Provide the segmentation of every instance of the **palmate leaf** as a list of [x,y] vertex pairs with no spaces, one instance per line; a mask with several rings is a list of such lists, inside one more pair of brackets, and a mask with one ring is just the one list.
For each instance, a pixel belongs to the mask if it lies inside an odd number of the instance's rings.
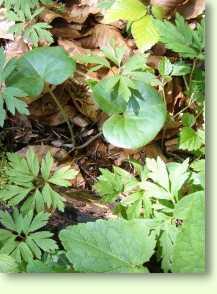
[[48,208],[57,209],[63,211],[64,209],[64,203],[65,199],[58,193],[54,189],[58,186],[67,187],[71,185],[71,180],[75,178],[78,172],[68,166],[64,166],[54,171],[52,170],[54,161],[53,158],[49,152],[39,161],[35,152],[30,148],[27,152],[25,158],[18,154],[8,154],[9,166],[6,172],[10,183],[4,186],[4,188],[0,190],[0,200],[5,201],[10,206],[15,206],[22,203],[21,210],[23,212],[27,212],[30,210],[35,210],[38,212],[42,211]]
[[4,245],[0,249],[0,254],[7,254],[15,258],[15,259],[19,264],[23,261],[28,262],[35,258],[40,259],[43,251],[46,252],[53,252],[58,248],[56,242],[50,238],[54,235],[48,231],[44,231],[34,232],[45,226],[48,222],[49,214],[42,212],[33,217],[33,212],[31,209],[27,214],[23,215],[16,208],[11,216],[7,211],[0,211],[0,224],[6,228],[0,230],[1,235],[0,240],[4,240]]
[[112,220],[107,221],[99,220],[93,223],[81,224],[67,228],[60,233],[60,239],[67,253],[67,256],[77,271],[82,272],[113,272],[130,273],[147,272],[147,269],[143,267],[144,262],[146,262],[150,259],[154,252],[154,248],[156,244],[155,235],[150,233],[150,229],[146,227],[146,221],[140,220],[126,221],[122,219]]
[[[6,110],[8,110],[11,114],[15,115],[15,112],[18,111],[19,113],[28,115],[29,113],[26,103],[20,99],[18,99],[27,96],[27,94],[22,90],[16,87],[12,86],[8,86],[8,87],[3,84],[4,86],[1,87],[0,96],[0,126],[3,127],[5,119],[6,119]],[[6,62],[5,54],[3,48],[1,48],[0,51],[0,84],[5,82],[5,80],[11,73],[15,68],[17,64],[17,60],[13,59],[7,63]]]

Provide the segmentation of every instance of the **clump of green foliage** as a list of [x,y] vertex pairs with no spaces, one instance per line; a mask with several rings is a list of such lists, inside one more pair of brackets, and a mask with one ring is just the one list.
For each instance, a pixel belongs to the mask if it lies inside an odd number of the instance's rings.
[[0,224],[5,228],[0,230],[0,244],[3,243],[3,245],[0,249],[0,255],[3,254],[11,256],[15,259],[17,263],[21,263],[23,261],[27,263],[34,259],[41,259],[42,252],[55,252],[58,248],[58,247],[55,241],[51,239],[53,234],[48,231],[38,231],[48,223],[49,214],[44,212],[40,212],[35,217],[31,209],[27,214],[24,215],[17,210],[19,209],[15,209],[12,215],[6,211],[0,211]]
[[[185,267],[190,271],[204,271],[204,197],[205,169],[204,162],[195,162],[190,166],[187,160],[180,164],[175,162],[166,164],[158,157],[157,160],[151,159],[146,159],[146,165],[143,166],[137,162],[131,161],[135,169],[137,176],[134,176],[126,171],[118,167],[114,167],[113,173],[106,169],[101,169],[101,175],[95,185],[95,189],[102,198],[104,202],[111,203],[116,203],[115,212],[122,218],[129,220],[138,219],[145,219],[148,226],[155,231],[157,240],[156,249],[160,257],[162,269],[166,272],[171,271],[185,271]],[[195,229],[195,237],[192,241],[194,245],[199,250],[194,252],[190,246],[185,250],[180,247],[180,243],[185,242],[183,238],[190,238],[191,230],[191,226],[198,225]],[[191,218],[197,215],[201,215],[197,223],[191,224]],[[195,257],[193,260],[186,262],[191,254]],[[182,262],[178,259],[181,254],[186,263]],[[198,259],[196,262],[196,254],[198,254]],[[190,205],[194,202],[195,207]]]
[[40,42],[45,42],[50,45],[53,41],[52,34],[48,31],[51,27],[50,25],[44,22],[38,22],[38,16],[42,13],[43,9],[42,5],[47,5],[52,3],[54,1],[48,0],[38,0],[22,1],[1,0],[0,5],[6,8],[7,12],[6,11],[6,16],[8,20],[15,22],[15,24],[10,27],[9,32],[13,33],[15,37],[20,36],[27,42],[35,47],[37,47]]
[[40,162],[32,149],[29,149],[25,158],[18,154],[13,154],[15,153],[8,154],[8,167],[6,173],[8,177],[8,183],[0,192],[0,200],[5,202],[10,206],[15,206],[22,203],[21,210],[25,212],[31,210],[35,210],[38,212],[48,209],[57,209],[63,211],[64,209],[64,198],[56,191],[58,187],[66,187],[70,186],[70,180],[74,179],[77,173],[76,171],[70,168],[70,166],[65,166],[55,171],[53,170],[54,160],[50,153],[47,153]]

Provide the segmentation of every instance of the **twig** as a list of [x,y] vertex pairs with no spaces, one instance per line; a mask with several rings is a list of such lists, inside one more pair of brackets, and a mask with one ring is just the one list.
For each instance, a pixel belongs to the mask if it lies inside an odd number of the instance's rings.
[[69,152],[70,153],[75,150],[77,150],[82,149],[86,147],[94,141],[103,134],[101,133],[103,132],[100,132],[98,133],[94,136],[92,137],[87,141],[83,144],[78,146],[73,147]]

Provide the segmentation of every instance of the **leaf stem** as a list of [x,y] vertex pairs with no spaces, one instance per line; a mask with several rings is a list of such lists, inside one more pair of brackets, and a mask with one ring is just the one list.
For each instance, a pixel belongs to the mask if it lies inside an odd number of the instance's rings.
[[48,91],[51,96],[55,102],[59,109],[63,117],[66,122],[70,133],[72,143],[75,147],[75,144],[74,133],[68,117],[68,116],[62,106],[58,99],[53,92],[51,88],[49,88]]

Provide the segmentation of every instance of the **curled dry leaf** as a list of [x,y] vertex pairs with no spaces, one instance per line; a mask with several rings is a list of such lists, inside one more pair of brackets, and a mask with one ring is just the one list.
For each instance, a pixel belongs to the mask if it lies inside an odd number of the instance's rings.
[[151,5],[155,5],[165,8],[166,11],[170,11],[176,8],[181,5],[185,2],[187,1],[187,2],[190,0],[152,0],[150,1]]
[[205,0],[191,0],[189,1],[183,5],[184,6],[179,7],[178,12],[183,15],[186,19],[193,19],[197,17],[202,14],[205,9]]
[[9,33],[8,31],[11,26],[15,24],[14,23],[13,21],[9,21],[6,17],[5,15],[6,11],[6,9],[4,8],[0,8],[0,37],[1,39],[14,40],[14,38],[13,34]]
[[90,54],[91,52],[90,50],[83,48],[78,44],[80,43],[76,41],[72,41],[64,39],[59,39],[58,41],[58,45],[63,47],[68,53],[71,57],[74,57],[75,55],[82,54],[80,55],[86,54]]
[[126,41],[118,30],[114,27],[109,25],[101,24],[97,24],[95,27],[90,30],[89,35],[79,40],[82,47],[90,49],[95,49],[100,48],[100,49],[109,45],[112,39],[116,41],[116,45],[121,47],[124,46],[128,52],[129,54],[130,50]]
[[20,36],[13,41],[11,41],[7,43],[5,48],[6,56],[7,60],[10,60],[11,58],[23,56],[22,55],[30,50],[28,46],[23,40]]
[[60,18],[64,19],[66,22],[70,23],[74,22],[73,23],[83,24],[91,14],[94,15],[99,13],[100,11],[100,9],[96,7],[88,6],[80,6],[76,4],[74,4],[69,7],[66,8],[65,12],[61,13],[58,13],[52,10],[48,9],[44,9],[40,17],[42,20],[48,23],[50,23],[54,21],[55,19]]
[[205,0],[151,0],[151,2],[150,2],[152,5],[162,7],[167,15],[172,15],[176,12],[178,12],[183,15],[186,19],[193,19],[197,17],[202,14],[205,9]]

